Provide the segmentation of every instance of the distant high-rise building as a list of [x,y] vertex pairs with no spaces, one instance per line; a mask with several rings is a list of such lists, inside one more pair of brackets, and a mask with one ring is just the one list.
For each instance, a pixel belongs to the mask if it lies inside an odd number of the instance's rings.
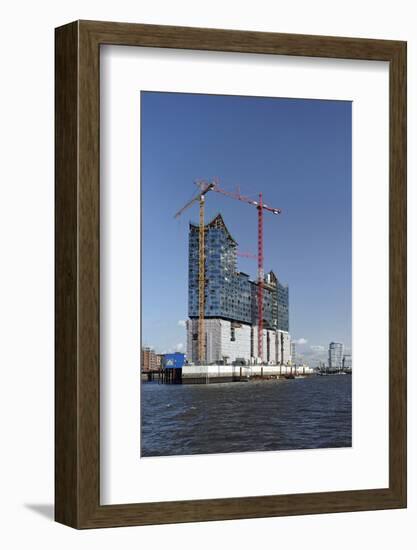
[[343,351],[344,347],[342,343],[332,342],[329,345],[328,365],[330,369],[342,369],[343,355]]

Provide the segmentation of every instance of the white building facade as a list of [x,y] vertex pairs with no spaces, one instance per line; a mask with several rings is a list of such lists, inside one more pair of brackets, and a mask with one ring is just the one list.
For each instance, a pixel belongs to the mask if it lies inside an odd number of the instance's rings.
[[[221,319],[205,319],[206,351],[205,364],[231,364],[237,362],[243,362],[248,365],[261,363],[258,352],[258,327]],[[291,359],[290,344],[290,336],[288,332],[277,330],[263,329],[262,363],[270,365],[288,365]],[[187,320],[187,361],[195,364],[198,360],[198,319]]]

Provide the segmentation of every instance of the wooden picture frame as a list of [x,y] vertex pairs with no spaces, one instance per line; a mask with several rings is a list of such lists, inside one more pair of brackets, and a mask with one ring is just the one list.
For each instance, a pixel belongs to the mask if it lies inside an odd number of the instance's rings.
[[[90,528],[263,517],[398,508],[406,507],[406,42],[162,26],[85,21],[77,21],[56,29],[56,276],[55,465],[55,517],[57,521],[75,528]],[[378,489],[185,501],[100,505],[99,490],[100,401],[99,306],[99,201],[99,66],[100,46],[105,44],[152,47],[364,60],[389,61],[390,108],[389,151],[389,487]]]

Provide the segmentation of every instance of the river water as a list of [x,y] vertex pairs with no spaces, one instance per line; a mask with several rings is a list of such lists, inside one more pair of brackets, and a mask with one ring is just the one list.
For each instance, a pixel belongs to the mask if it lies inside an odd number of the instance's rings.
[[350,447],[352,438],[351,417],[351,375],[336,375],[285,380],[238,382],[204,385],[163,385],[156,383],[142,383],[141,396],[142,405],[141,456],[161,456],[272,450]]

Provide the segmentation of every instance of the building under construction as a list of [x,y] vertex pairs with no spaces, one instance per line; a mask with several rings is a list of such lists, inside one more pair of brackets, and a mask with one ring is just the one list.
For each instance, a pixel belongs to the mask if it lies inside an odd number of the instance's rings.
[[[289,299],[288,286],[281,283],[272,271],[263,276],[261,292],[259,292],[259,278],[255,281],[251,280],[248,275],[239,271],[237,265],[237,243],[230,233],[220,213],[214,219],[204,226],[204,240],[201,239],[201,226],[193,224],[189,224],[189,282],[187,334],[187,362],[210,364],[253,364],[286,365],[290,360],[289,309]],[[201,257],[204,257],[204,296],[200,297],[200,283]],[[204,333],[203,340],[204,357],[201,357],[200,334],[202,325]],[[204,303],[204,325],[201,324],[200,305]],[[259,308],[259,296],[262,296],[262,306]],[[257,335],[261,326],[262,339]],[[259,311],[263,318],[259,324]],[[202,241],[205,249],[201,250]]]

